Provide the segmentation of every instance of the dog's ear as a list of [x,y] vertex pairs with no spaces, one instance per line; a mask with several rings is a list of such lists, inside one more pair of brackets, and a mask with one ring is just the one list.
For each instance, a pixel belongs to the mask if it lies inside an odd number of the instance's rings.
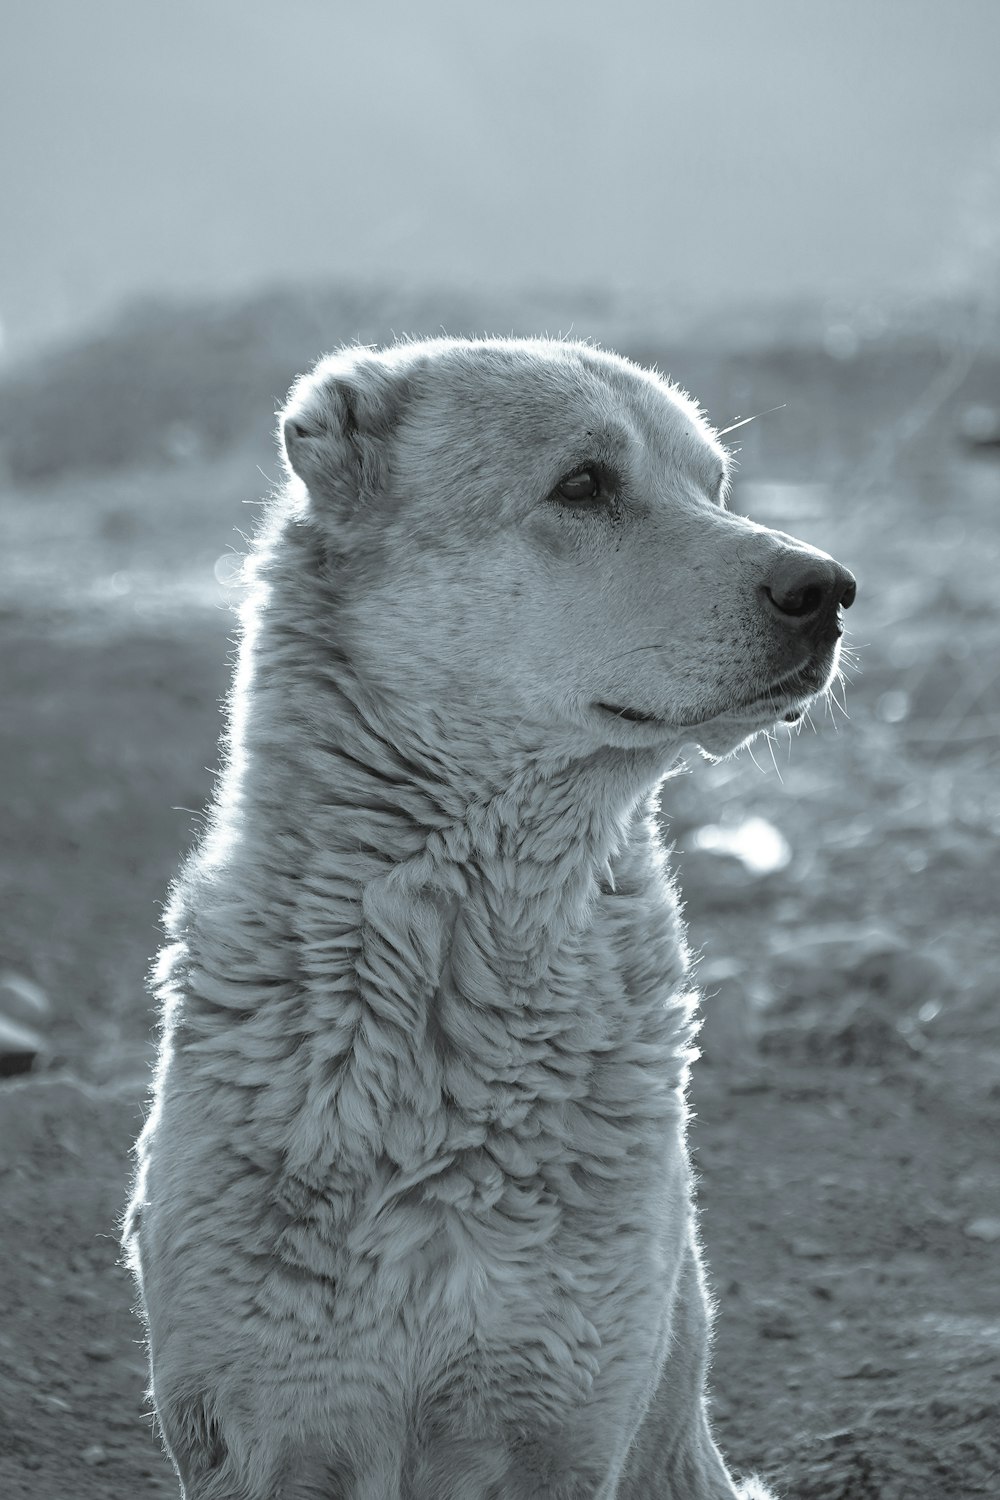
[[347,515],[362,501],[371,499],[384,488],[388,469],[388,441],[405,402],[408,381],[402,371],[393,369],[372,352],[359,348],[328,357],[296,382],[280,418],[280,440],[288,469],[302,480],[316,503],[330,503]]

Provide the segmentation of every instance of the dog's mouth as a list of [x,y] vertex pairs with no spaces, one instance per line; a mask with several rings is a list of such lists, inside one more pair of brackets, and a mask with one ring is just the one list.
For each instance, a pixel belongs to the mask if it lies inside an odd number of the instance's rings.
[[666,721],[655,716],[636,710],[601,702],[595,706],[603,712],[616,718],[639,724],[666,727]]
[[801,720],[811,700],[826,689],[831,679],[832,660],[826,663],[811,661],[782,676],[763,690],[731,709],[722,711],[724,715],[739,717],[765,711],[775,722],[780,719],[783,723],[794,724]]
[[630,707],[598,701],[594,706],[605,715],[636,725],[666,730],[692,729],[716,719],[749,717],[764,711],[773,723],[779,721],[793,726],[802,719],[810,700],[825,689],[830,673],[829,665],[811,661],[780,677],[748,698],[718,707],[694,717],[685,716],[683,720],[670,720]]

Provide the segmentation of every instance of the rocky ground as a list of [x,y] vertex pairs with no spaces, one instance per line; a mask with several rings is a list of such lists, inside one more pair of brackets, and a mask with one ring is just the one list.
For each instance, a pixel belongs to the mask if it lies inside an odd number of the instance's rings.
[[[996,745],[1000,721],[1000,467],[982,414],[1000,401],[997,364],[882,340],[716,358],[645,350],[706,398],[719,425],[785,400],[786,409],[746,429],[734,507],[832,550],[861,580],[850,633],[858,660],[841,709],[721,766],[699,762],[665,785],[663,804],[706,989],[704,1051],[692,1088],[704,1240],[719,1308],[713,1384],[719,1440],[738,1471],[759,1470],[787,1500],[951,1500],[1000,1494],[1000,1052],[996,968],[1000,803]],[[15,472],[0,494],[6,591],[0,616],[1,768],[7,794],[0,810],[0,1017],[40,1037],[33,1069],[0,1081],[0,1493],[9,1500],[125,1500],[177,1491],[152,1430],[132,1288],[118,1261],[117,1228],[148,1077],[152,1018],[142,984],[164,890],[208,795],[228,651],[227,583],[252,500],[266,490],[267,450],[229,434],[213,448],[186,428],[156,463],[148,455],[37,477]]]

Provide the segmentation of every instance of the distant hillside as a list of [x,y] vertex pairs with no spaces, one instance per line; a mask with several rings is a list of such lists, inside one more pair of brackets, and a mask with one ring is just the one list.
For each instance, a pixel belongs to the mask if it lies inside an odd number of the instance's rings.
[[597,334],[608,321],[585,295],[574,300],[517,299],[517,312],[457,294],[401,295],[385,288],[312,288],[270,291],[251,298],[211,301],[151,300],[131,306],[104,327],[42,353],[0,375],[0,454],[7,472],[16,481],[42,480],[68,470],[100,471],[138,463],[191,458],[215,453],[253,433],[266,440],[292,380],[321,354],[350,341],[383,342],[397,334],[567,332],[582,304],[591,313],[585,333]]
[[[342,342],[384,342],[396,334],[557,333],[596,338],[667,371],[696,393],[720,425],[776,404],[792,403],[783,421],[824,431],[825,415],[816,406],[818,392],[838,393],[839,409],[857,407],[857,421],[873,435],[947,371],[978,319],[955,308],[927,309],[868,328],[863,318],[825,324],[814,307],[761,309],[751,318],[720,313],[708,322],[682,324],[590,294],[529,293],[512,303],[451,293],[404,294],[381,287],[326,287],[274,290],[248,299],[209,302],[151,301],[126,309],[112,322],[71,343],[48,350],[0,376],[0,471],[19,484],[44,481],[67,472],[99,472],[147,464],[195,462],[248,442],[268,452],[277,409],[296,375]],[[972,359],[958,383],[969,399],[998,400],[1000,384],[995,357]],[[812,394],[808,410],[793,410],[805,374]],[[757,442],[753,427],[740,440]]]

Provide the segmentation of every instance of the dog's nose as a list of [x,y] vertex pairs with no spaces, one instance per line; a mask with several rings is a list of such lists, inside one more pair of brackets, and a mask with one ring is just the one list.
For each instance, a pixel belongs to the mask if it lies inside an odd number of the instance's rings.
[[857,585],[853,575],[830,557],[788,549],[784,551],[760,589],[770,609],[785,619],[796,622],[804,628],[821,624],[836,614],[838,607],[849,608],[856,597]]

